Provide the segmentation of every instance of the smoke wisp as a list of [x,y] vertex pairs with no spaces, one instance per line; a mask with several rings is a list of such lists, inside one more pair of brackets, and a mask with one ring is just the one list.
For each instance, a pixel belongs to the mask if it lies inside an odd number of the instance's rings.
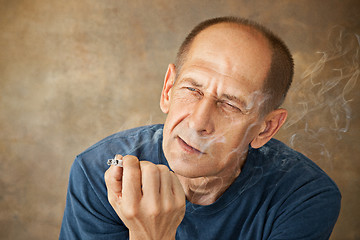
[[283,127],[289,131],[293,130],[289,138],[289,145],[305,154],[316,155],[321,158],[317,160],[330,160],[332,154],[330,148],[333,143],[342,139],[344,133],[349,132],[352,115],[351,102],[353,101],[351,95],[357,83],[360,72],[359,64],[360,38],[358,34],[348,32],[346,29],[340,26],[336,26],[331,29],[328,39],[329,43],[327,49],[318,53],[320,56],[318,61],[312,64],[305,70],[300,79],[292,87],[288,101],[290,106],[295,106],[296,109],[290,109],[291,115]]

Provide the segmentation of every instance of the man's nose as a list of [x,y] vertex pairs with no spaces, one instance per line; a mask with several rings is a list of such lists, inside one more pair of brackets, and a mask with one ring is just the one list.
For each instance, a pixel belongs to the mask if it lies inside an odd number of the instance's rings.
[[214,116],[216,113],[216,102],[212,99],[204,97],[196,103],[193,107],[192,111],[189,117],[189,127],[196,131],[200,134],[203,135],[207,135],[213,133],[215,129]]

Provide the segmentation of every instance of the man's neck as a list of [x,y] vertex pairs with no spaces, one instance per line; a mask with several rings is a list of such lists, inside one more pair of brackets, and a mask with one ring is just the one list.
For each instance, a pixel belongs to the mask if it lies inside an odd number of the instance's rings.
[[209,205],[215,202],[229,187],[233,183],[240,173],[241,169],[239,169],[236,173],[226,177],[218,177],[216,176],[212,177],[190,178],[186,178],[182,176],[177,176],[182,185],[184,189],[187,200],[194,204],[203,205]]

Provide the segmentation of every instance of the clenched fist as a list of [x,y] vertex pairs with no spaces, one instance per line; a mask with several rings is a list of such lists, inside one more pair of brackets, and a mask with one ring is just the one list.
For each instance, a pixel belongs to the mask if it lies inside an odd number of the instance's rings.
[[127,155],[123,159],[123,167],[112,166],[106,171],[104,176],[108,193],[108,199],[113,208],[129,230],[130,240],[140,239],[142,240],[151,239],[158,240],[167,239],[175,239],[176,231],[184,216],[185,212],[185,194],[179,181],[173,172],[163,165],[156,165],[147,161],[140,161],[134,156]]

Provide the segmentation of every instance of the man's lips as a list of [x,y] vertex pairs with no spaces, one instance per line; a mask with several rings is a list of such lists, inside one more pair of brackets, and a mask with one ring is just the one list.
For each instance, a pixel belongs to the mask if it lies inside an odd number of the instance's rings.
[[177,140],[182,148],[187,152],[192,153],[201,154],[205,154],[205,153],[194,147],[193,147],[185,142],[183,139],[178,136],[177,139]]

